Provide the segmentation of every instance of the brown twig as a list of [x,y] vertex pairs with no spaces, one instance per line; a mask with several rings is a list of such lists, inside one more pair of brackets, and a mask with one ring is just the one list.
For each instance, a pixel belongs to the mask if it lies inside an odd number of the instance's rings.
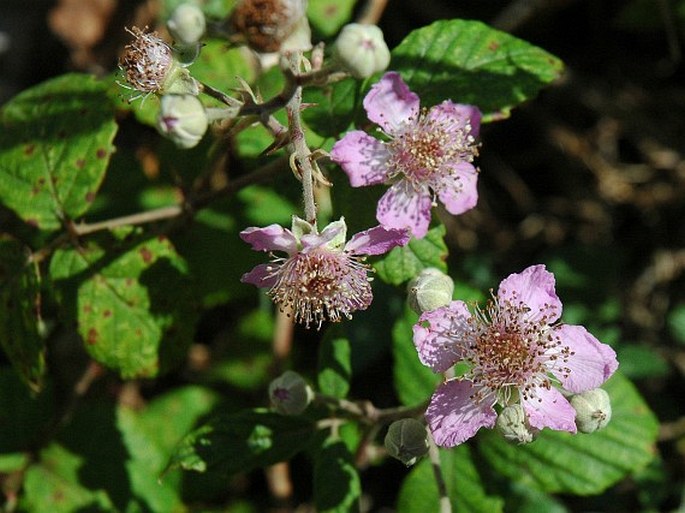
[[368,0],[362,10],[357,20],[358,23],[363,24],[377,24],[382,16],[389,0]]

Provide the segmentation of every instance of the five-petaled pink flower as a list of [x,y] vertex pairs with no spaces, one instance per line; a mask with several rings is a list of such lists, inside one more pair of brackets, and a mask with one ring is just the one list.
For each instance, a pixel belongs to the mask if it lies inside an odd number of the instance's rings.
[[556,385],[571,393],[579,393],[599,387],[611,376],[618,366],[615,353],[608,345],[601,343],[581,326],[558,323],[563,308],[556,294],[554,276],[541,265],[534,265],[502,281],[497,293],[483,310],[477,309],[472,314],[463,301],[454,301],[449,305],[423,314],[414,328],[414,340],[421,362],[436,372],[445,372],[457,362],[464,361],[470,366],[464,375],[449,380],[440,385],[434,394],[425,415],[436,443],[442,446],[455,446],[472,437],[482,427],[492,428],[497,418],[496,405],[521,404],[530,426],[537,431],[545,427],[576,433],[575,411]]
[[241,232],[240,237],[258,251],[283,251],[288,257],[273,257],[270,263],[257,265],[252,271],[243,275],[241,281],[269,289],[268,294],[281,309],[292,311],[295,321],[306,326],[316,325],[319,329],[324,321],[339,322],[343,317],[350,318],[353,311],[366,309],[372,301],[369,273],[371,269],[364,261],[364,256],[383,254],[395,247],[407,244],[411,236],[407,230],[388,229],[380,226],[356,234],[345,244],[347,228],[343,218],[329,224],[320,234],[313,225],[293,215],[292,231],[275,224],[262,228],[251,227]]
[[412,92],[396,72],[388,72],[371,88],[363,103],[369,119],[378,125],[390,140],[381,141],[359,130],[348,132],[331,150],[331,158],[341,166],[348,176],[353,187],[387,183],[392,185],[380,200],[377,209],[377,219],[384,226],[395,228],[410,227],[414,236],[421,239],[427,232],[431,217],[431,208],[438,198],[450,214],[460,214],[474,207],[477,201],[477,171],[472,162],[478,152],[475,140],[479,133],[481,114],[477,107],[453,103],[449,99],[427,110],[421,109],[418,95]]

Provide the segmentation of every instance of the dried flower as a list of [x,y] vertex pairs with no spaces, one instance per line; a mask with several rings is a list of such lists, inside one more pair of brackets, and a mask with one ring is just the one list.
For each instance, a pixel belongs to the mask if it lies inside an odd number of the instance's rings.
[[144,94],[154,93],[159,94],[174,93],[199,95],[199,86],[186,69],[178,65],[175,58],[173,49],[159,37],[156,32],[146,32],[136,27],[132,27],[128,32],[135,38],[133,42],[125,46],[124,52],[119,61],[119,66],[123,72],[130,87]]
[[319,329],[324,321],[339,322],[343,317],[350,318],[353,311],[366,309],[372,301],[372,293],[368,275],[371,267],[364,262],[364,255],[376,255],[385,253],[394,247],[408,243],[409,235],[405,230],[387,229],[379,226],[357,234],[345,244],[347,228],[343,218],[328,225],[322,232],[318,233],[315,226],[293,215],[292,231],[275,224],[264,228],[251,227],[241,232],[241,238],[258,251],[283,251],[288,257],[274,257],[270,263],[259,265],[242,277],[242,281],[260,287],[269,289],[268,294],[282,310],[292,310],[295,322],[303,324],[307,327],[315,324]]
[[419,97],[409,89],[396,72],[388,72],[371,88],[363,103],[369,119],[378,124],[390,140],[383,142],[361,131],[351,131],[335,144],[330,157],[341,166],[348,176],[353,187],[358,187],[383,183],[393,184],[378,203],[376,217],[382,225],[394,228],[410,227],[415,237],[422,238],[427,232],[431,217],[431,209],[440,199],[449,213],[460,214],[474,207],[477,201],[477,171],[472,163],[479,150],[475,141],[479,131],[481,115],[477,107],[453,103],[449,99],[427,110],[420,109]]
[[521,404],[530,428],[539,430],[545,427],[576,433],[575,411],[569,402],[554,385],[559,385],[568,392],[579,393],[598,387],[610,377],[618,366],[615,353],[608,345],[601,343],[582,327],[557,323],[563,306],[556,294],[554,276],[540,264],[511,275],[501,282],[497,295],[489,302],[485,310],[477,309],[472,315],[463,301],[454,301],[445,307],[423,314],[414,328],[414,340],[421,361],[435,372],[444,372],[457,362],[466,362],[471,367],[462,377],[449,380],[438,387],[425,414],[437,445],[445,446],[458,445],[474,435],[482,427],[493,428],[498,417],[494,407]]
[[[309,27],[306,17],[306,10],[307,4],[306,0],[241,0],[234,9],[231,15],[230,22],[234,31],[241,34],[248,46],[259,52],[276,52],[282,49],[282,45],[291,37],[296,30],[303,30],[303,20],[309,37]],[[307,47],[311,47],[310,40]]]

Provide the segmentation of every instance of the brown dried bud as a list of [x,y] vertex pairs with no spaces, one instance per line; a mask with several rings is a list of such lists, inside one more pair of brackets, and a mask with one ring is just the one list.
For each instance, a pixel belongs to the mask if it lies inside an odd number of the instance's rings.
[[298,26],[300,21],[306,16],[306,0],[241,0],[234,9],[231,15],[230,22],[233,30],[243,36],[248,46],[259,52],[278,52],[283,42],[289,37]]

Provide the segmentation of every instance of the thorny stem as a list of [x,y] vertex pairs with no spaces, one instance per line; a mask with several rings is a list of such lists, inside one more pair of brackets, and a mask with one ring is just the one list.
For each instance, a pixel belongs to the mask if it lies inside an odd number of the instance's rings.
[[387,5],[388,0],[368,0],[363,8],[359,17],[357,18],[357,22],[361,24],[377,24],[381,17]]
[[320,403],[327,404],[360,420],[368,424],[387,424],[399,419],[409,417],[414,417],[423,413],[427,406],[427,402],[413,407],[397,407],[381,409],[377,408],[370,401],[352,401],[335,397],[320,393],[316,393],[314,400]]
[[428,433],[429,448],[428,452],[436,482],[439,494],[440,508],[440,513],[452,513],[452,508],[450,500],[442,473],[441,468],[439,451],[429,431]]

